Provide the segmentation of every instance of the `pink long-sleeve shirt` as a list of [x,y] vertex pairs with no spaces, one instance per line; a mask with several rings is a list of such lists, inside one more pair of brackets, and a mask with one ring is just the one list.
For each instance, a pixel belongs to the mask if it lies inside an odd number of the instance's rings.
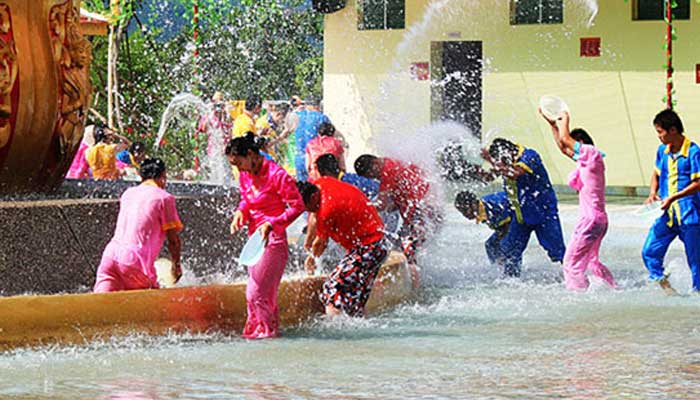
[[250,236],[265,222],[270,222],[275,233],[282,234],[286,229],[304,210],[304,203],[293,178],[282,168],[273,162],[265,159],[260,170],[256,176],[246,172],[240,172],[240,202],[238,208],[243,214],[248,224]]
[[569,176],[569,186],[579,192],[579,210],[581,215],[592,216],[605,213],[605,169],[604,156],[598,149],[591,145],[578,145],[575,151],[574,159],[577,163],[577,168]]

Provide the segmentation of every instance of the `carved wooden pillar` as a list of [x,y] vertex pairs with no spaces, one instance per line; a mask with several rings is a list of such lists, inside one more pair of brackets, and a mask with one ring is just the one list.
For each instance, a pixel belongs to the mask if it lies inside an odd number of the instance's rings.
[[89,74],[92,54],[91,43],[83,37],[80,26],[79,0],[0,0],[0,193],[48,191],[60,185],[80,144],[92,93]]

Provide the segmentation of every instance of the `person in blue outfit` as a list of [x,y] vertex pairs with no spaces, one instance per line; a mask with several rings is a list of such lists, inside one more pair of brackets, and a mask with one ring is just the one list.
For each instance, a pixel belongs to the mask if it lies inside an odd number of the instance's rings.
[[341,170],[337,158],[332,154],[326,154],[321,156],[315,161],[320,175],[323,176],[327,176],[339,179],[344,182],[352,185],[358,188],[371,200],[376,199],[379,189],[380,184],[378,180],[368,178],[352,173],[348,173]]
[[494,232],[485,243],[486,252],[490,262],[493,264],[503,264],[505,258],[501,247],[501,243],[508,233],[513,214],[507,194],[504,192],[499,192],[487,195],[479,199],[472,193],[467,191],[462,191],[457,194],[454,204],[456,209],[466,218],[488,226]]
[[490,147],[482,152],[483,157],[492,164],[495,174],[503,177],[505,192],[509,198],[514,218],[505,237],[500,245],[504,255],[504,272],[506,276],[519,277],[521,273],[522,256],[528,244],[531,235],[534,231],[540,244],[546,250],[551,261],[561,263],[565,253],[565,247],[558,209],[557,199],[547,172],[539,155],[536,151],[511,142],[502,138],[496,138]]
[[700,147],[684,135],[684,128],[680,118],[673,110],[665,110],[656,115],[653,122],[661,144],[657,151],[655,166],[651,181],[650,195],[646,201],[647,205],[655,201],[661,201],[661,208],[664,212],[654,223],[650,230],[642,251],[643,260],[651,280],[659,282],[660,286],[669,294],[675,293],[668,280],[663,267],[664,258],[670,244],[677,236],[684,243],[687,261],[692,275],[692,288],[694,292],[700,291],[700,194]]
[[306,108],[296,113],[298,116],[298,122],[295,133],[296,143],[295,165],[296,173],[296,177],[298,181],[308,181],[308,173],[306,167],[306,146],[311,140],[318,136],[318,130],[322,123],[330,123],[330,119],[320,111],[318,101],[315,99],[306,100]]

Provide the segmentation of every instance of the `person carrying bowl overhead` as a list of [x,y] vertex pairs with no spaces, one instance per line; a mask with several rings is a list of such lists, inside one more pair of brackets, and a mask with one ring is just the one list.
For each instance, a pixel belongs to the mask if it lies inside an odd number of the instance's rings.
[[139,185],[128,189],[122,194],[116,228],[113,237],[104,250],[101,262],[98,268],[94,292],[99,293],[128,290],[146,289],[159,287],[154,263],[160,252],[166,238],[168,242],[168,248],[172,263],[172,273],[177,281],[182,274],[180,263],[182,245],[179,234],[183,227],[177,211],[174,196],[165,191],[166,179],[166,167],[164,162],[157,158],[143,160],[139,172],[143,182]]
[[225,153],[230,164],[240,172],[240,201],[231,225],[231,235],[237,232],[247,224],[249,236],[258,230],[267,244],[261,259],[256,264],[248,266],[249,277],[246,291],[247,309],[248,314],[242,337],[250,339],[261,339],[279,336],[279,314],[277,302],[277,293],[289,255],[286,228],[304,212],[304,203],[293,178],[281,167],[264,157],[260,152],[260,138],[251,132],[243,136],[232,139],[226,146]]
[[569,175],[568,185],[579,193],[579,217],[573,234],[565,253],[563,267],[566,289],[574,291],[586,290],[589,286],[589,281],[586,275],[586,271],[604,281],[613,289],[617,286],[611,272],[599,259],[600,246],[608,228],[608,217],[605,207],[605,171],[604,154],[595,147],[592,138],[585,130],[578,128],[570,131],[569,122],[570,118],[568,111],[563,111],[557,119],[551,119],[540,110],[541,114],[550,126],[556,143],[563,154],[576,162],[578,167]]

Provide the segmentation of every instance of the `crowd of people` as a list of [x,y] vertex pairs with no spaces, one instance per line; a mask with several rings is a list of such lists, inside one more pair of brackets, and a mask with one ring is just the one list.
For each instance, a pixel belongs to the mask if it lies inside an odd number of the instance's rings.
[[[318,259],[333,241],[346,251],[326,280],[320,298],[328,315],[362,316],[378,271],[393,247],[403,253],[414,277],[418,281],[417,254],[441,224],[444,210],[432,194],[431,181],[421,167],[408,161],[366,154],[353,161],[354,174],[348,170],[347,144],[315,100],[304,102],[295,97],[289,104],[263,105],[257,96],[250,96],[239,115],[230,122],[220,106],[213,107],[216,119],[204,118],[197,129],[203,134],[214,132],[227,142],[223,151],[239,181],[240,199],[229,229],[233,235],[246,228],[249,236],[258,231],[266,242],[262,259],[248,268],[247,321],[242,335],[247,338],[267,338],[279,335],[278,289],[289,257],[287,227],[299,218],[305,218],[305,271],[312,275],[318,266]],[[570,130],[568,112],[555,119],[545,118],[562,153],[577,163],[568,184],[579,193],[580,216],[568,246],[564,243],[556,194],[538,152],[502,138],[495,139],[481,154],[489,168],[471,164],[467,169],[472,177],[487,182],[502,178],[503,191],[480,197],[466,190],[457,194],[454,207],[463,215],[495,230],[485,245],[489,261],[500,266],[507,277],[521,276],[523,255],[533,231],[552,261],[562,263],[566,287],[571,290],[585,290],[589,284],[587,272],[616,288],[612,273],[599,259],[599,249],[609,226],[605,206],[605,154],[596,148],[590,135],[582,129]],[[179,232],[182,228],[173,197],[165,191],[166,167],[162,160],[144,157],[143,146],[104,130],[95,129],[93,145],[86,144],[83,155],[94,177],[115,177],[120,168],[110,166],[114,158],[139,171],[143,183],[123,193],[114,237],[105,250],[94,290],[98,292],[159,287],[152,264],[167,238],[175,277],[181,276]],[[700,290],[700,250],[692,245],[700,236],[700,148],[683,135],[683,124],[675,112],[665,109],[653,121],[660,140],[648,203],[660,199],[664,212],[651,229],[642,254],[652,280],[659,281],[664,289],[671,290],[662,261],[669,244],[678,235],[685,244],[693,279],[693,290]],[[387,210],[395,210],[403,220],[398,234],[388,234],[383,217]],[[224,101],[216,96],[213,103]],[[214,122],[216,130],[207,129]]]
[[[533,231],[553,262],[562,262],[566,289],[578,291],[587,289],[589,285],[587,273],[596,276],[613,288],[618,286],[609,268],[600,261],[599,254],[602,241],[608,229],[608,218],[606,210],[605,154],[595,147],[592,137],[583,129],[570,129],[568,112],[564,112],[557,120],[542,115],[551,128],[554,139],[562,154],[576,162],[576,167],[568,178],[569,186],[577,192],[579,197],[579,217],[568,246],[565,246],[558,212],[557,199],[546,170],[537,152],[504,139],[495,139],[482,155],[492,166],[490,171],[482,170],[478,165],[468,168],[476,178],[487,181],[502,177],[504,190],[479,198],[468,190],[457,194],[454,206],[467,218],[484,224],[495,231],[485,244],[487,254],[492,263],[503,265],[505,275],[520,276],[523,253]],[[675,294],[663,265],[664,258],[671,242],[678,237],[684,243],[686,255],[692,277],[692,291],[700,292],[700,216],[700,148],[684,134],[684,126],[679,116],[673,110],[663,110],[654,117],[653,124],[661,144],[658,148],[650,186],[650,194],[644,204],[660,202],[661,213],[652,226],[642,250],[642,259],[649,273],[649,279],[657,282],[668,294]]]

